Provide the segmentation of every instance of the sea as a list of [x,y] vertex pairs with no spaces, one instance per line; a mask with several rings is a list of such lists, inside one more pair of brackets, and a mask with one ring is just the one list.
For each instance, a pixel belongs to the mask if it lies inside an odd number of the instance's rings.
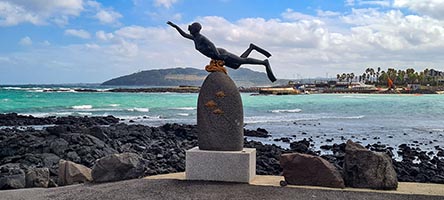
[[[421,149],[425,151],[436,153],[437,146],[444,149],[444,95],[394,94],[320,94],[275,96],[277,95],[256,95],[248,93],[241,93],[243,103],[245,128],[250,129],[264,128],[273,136],[269,138],[247,138],[288,148],[288,143],[273,140],[288,136],[294,142],[305,138],[313,140],[313,148],[317,149],[326,144],[342,143],[349,139],[360,142],[364,145],[377,143],[387,145],[395,148],[404,143]],[[103,116],[112,115],[122,119],[126,123],[134,123],[152,126],[160,126],[166,123],[196,124],[196,109],[198,93],[117,93],[105,92],[112,87],[76,85],[48,86],[31,85],[33,86],[0,86],[0,113],[8,113],[13,112],[24,115],[31,115],[36,117],[57,116]],[[75,92],[75,88],[94,89],[100,92]]]

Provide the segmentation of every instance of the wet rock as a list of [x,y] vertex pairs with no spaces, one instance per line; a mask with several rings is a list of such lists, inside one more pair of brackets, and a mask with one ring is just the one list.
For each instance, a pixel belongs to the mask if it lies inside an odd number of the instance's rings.
[[257,130],[250,130],[244,129],[244,136],[255,137],[259,137],[264,138],[271,137],[271,135],[269,135],[268,131],[264,130],[266,129],[257,128]]
[[300,153],[310,154],[313,155],[317,155],[317,153],[312,151],[309,147],[310,147],[310,141],[304,138],[303,140],[292,142],[290,144],[290,151]]
[[88,126],[99,125],[108,125],[118,123],[119,119],[112,116],[100,117],[81,117],[75,116],[57,117],[53,116],[41,118],[38,118],[31,115],[19,115],[16,113],[10,113],[6,114],[0,114],[0,126],[18,126],[39,125],[62,124],[68,125],[83,124]]
[[320,148],[324,150],[330,150],[334,147],[331,145],[321,145]]
[[70,185],[80,183],[92,182],[91,170],[83,165],[77,164],[73,162],[64,160],[60,160],[59,165],[58,180],[58,184],[63,186],[64,185]]
[[138,155],[134,153],[123,153],[121,154],[115,154],[109,155],[96,161],[96,162],[92,170],[92,175],[94,182],[107,182],[123,180],[138,178],[144,175],[145,169],[145,163],[148,162]]
[[14,164],[10,163],[5,165],[0,166],[0,190],[9,189],[17,189],[24,188],[26,183],[25,178],[25,173],[20,167],[18,164]]
[[49,185],[50,178],[49,173],[49,169],[47,168],[36,168],[32,169],[29,169],[26,173],[26,186],[27,188],[38,187],[47,188]]
[[277,138],[272,140],[275,141],[281,141],[286,143],[290,143],[291,139],[287,137],[281,137],[283,138]]
[[34,117],[31,115],[28,116],[24,115],[19,115],[16,113],[8,113],[6,114],[0,114],[0,126],[20,126],[35,125],[39,125],[52,124],[54,120],[54,117],[42,118],[38,118]]
[[396,172],[393,168],[392,161],[390,157],[385,154],[376,152],[372,152],[358,144],[348,140],[346,144],[345,152],[344,171],[344,179],[347,186],[352,187],[363,188],[380,189],[389,190],[396,189],[398,184]]
[[318,186],[338,188],[345,188],[344,181],[341,175],[337,169],[331,164],[325,160],[320,157],[311,155],[296,153],[292,153],[290,154],[282,154],[280,160],[281,167],[283,168],[283,176],[285,177],[285,181],[289,184],[296,185],[305,185]]

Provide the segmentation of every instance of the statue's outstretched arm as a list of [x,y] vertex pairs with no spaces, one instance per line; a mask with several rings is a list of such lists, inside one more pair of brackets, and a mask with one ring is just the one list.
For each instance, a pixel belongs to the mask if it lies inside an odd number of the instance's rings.
[[192,40],[193,40],[193,36],[184,32],[181,28],[172,22],[170,21],[168,21],[167,24],[171,26],[177,30],[180,34],[181,35],[186,38]]

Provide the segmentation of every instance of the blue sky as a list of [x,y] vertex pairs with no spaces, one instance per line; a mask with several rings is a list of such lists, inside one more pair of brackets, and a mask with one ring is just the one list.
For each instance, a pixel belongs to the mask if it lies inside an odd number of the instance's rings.
[[[277,78],[334,77],[337,73],[348,72],[361,73],[366,67],[393,67],[405,69],[410,66],[420,71],[427,67],[443,70],[444,62],[441,55],[444,50],[444,0],[281,0],[277,1],[259,0],[117,0],[110,1],[97,0],[0,0],[0,74],[0,84],[84,83],[99,83],[109,79],[143,70],[176,67],[191,67],[203,69],[208,62],[207,58],[195,51],[192,42],[183,38],[173,29],[165,24],[169,19],[185,29],[188,24],[198,20],[203,26],[202,33],[212,40],[216,45],[239,55],[253,42],[269,51],[274,55],[269,59]],[[245,65],[251,69],[264,72],[264,67]],[[262,54],[252,53],[252,58],[265,59]]]

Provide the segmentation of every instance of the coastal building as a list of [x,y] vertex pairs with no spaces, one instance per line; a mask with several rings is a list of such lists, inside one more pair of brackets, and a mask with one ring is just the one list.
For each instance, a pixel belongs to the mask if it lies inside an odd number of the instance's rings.
[[435,69],[430,69],[426,75],[427,76],[432,78],[437,84],[442,85],[444,82],[444,73],[443,71],[433,70]]
[[365,83],[359,82],[331,82],[330,88],[327,89],[323,92],[326,93],[373,93],[378,91],[378,87],[377,89],[374,85],[363,84]]
[[293,95],[300,94],[302,93],[298,90],[292,87],[273,87],[269,88],[262,88],[259,90],[259,94],[276,95]]
[[411,90],[415,91],[413,90],[417,90],[421,89],[421,84],[407,84],[407,89]]

